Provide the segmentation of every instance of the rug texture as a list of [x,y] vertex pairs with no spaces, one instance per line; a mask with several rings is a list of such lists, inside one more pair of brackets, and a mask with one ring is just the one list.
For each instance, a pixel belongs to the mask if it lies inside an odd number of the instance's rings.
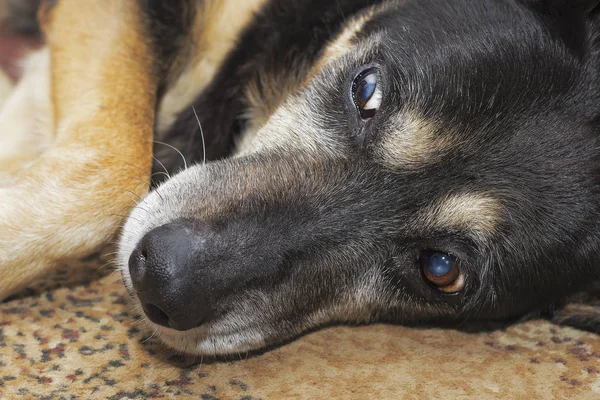
[[[90,283],[60,288],[16,299],[0,304],[0,399],[138,399],[161,398],[226,399],[463,399],[600,399],[600,338],[596,335],[535,320],[492,331],[472,333],[450,329],[420,329],[386,325],[329,328],[303,337],[293,342],[260,355],[250,356],[243,354],[220,361],[210,361],[178,355],[167,349],[138,323],[140,317],[132,309],[118,275],[98,277]],[[63,268],[56,276],[65,277],[67,271]]]

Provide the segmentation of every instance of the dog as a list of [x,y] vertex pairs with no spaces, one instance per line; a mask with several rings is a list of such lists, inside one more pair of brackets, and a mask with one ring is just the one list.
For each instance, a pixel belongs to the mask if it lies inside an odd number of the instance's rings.
[[[120,230],[117,261],[125,287],[157,337],[177,351],[192,354],[227,354],[268,348],[328,324],[386,322],[410,324],[441,324],[478,320],[508,320],[534,314],[593,331],[600,331],[600,313],[591,304],[561,308],[570,295],[595,287],[600,280],[600,159],[600,18],[597,0],[353,0],[321,1],[249,0],[244,2],[215,0],[131,1],[57,0],[42,2],[39,15],[48,46],[30,61],[24,77],[0,115],[2,141],[11,144],[0,211],[0,297],[8,296],[64,258],[87,256]],[[42,129],[19,116],[35,107]]]

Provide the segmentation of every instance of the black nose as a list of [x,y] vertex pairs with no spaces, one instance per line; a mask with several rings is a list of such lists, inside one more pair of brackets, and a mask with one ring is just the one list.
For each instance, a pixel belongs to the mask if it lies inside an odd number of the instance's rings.
[[206,287],[210,285],[210,277],[205,276],[207,247],[213,241],[211,231],[200,224],[187,220],[179,220],[159,227],[146,234],[131,255],[129,261],[129,268],[132,282],[145,313],[151,321],[160,325],[183,331],[198,327],[212,317],[214,304],[213,293]]

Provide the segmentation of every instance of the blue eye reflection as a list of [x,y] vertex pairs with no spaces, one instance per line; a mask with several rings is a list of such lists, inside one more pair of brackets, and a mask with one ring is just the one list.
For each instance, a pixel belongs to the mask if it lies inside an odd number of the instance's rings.
[[363,78],[357,87],[356,98],[357,101],[365,105],[373,95],[375,91],[377,84],[377,79],[375,73],[371,73]]
[[445,253],[435,252],[429,252],[426,256],[425,267],[431,275],[437,277],[441,277],[447,275],[452,269],[453,261],[452,256]]
[[374,117],[382,102],[382,92],[378,85],[378,71],[374,66],[363,71],[355,77],[352,86],[352,99],[360,115],[361,119],[365,121]]
[[465,281],[461,274],[458,261],[453,255],[444,252],[436,251],[422,251],[420,258],[421,270],[423,275],[430,283],[434,285],[440,290],[447,293],[455,293],[462,290]]

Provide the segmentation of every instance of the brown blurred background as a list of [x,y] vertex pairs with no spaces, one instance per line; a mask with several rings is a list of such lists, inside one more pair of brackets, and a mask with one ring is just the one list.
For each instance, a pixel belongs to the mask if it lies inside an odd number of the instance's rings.
[[0,68],[7,73],[10,78],[14,80],[18,79],[20,72],[20,68],[19,61],[27,52],[40,46],[42,42],[37,23],[35,18],[39,0],[0,0]]

